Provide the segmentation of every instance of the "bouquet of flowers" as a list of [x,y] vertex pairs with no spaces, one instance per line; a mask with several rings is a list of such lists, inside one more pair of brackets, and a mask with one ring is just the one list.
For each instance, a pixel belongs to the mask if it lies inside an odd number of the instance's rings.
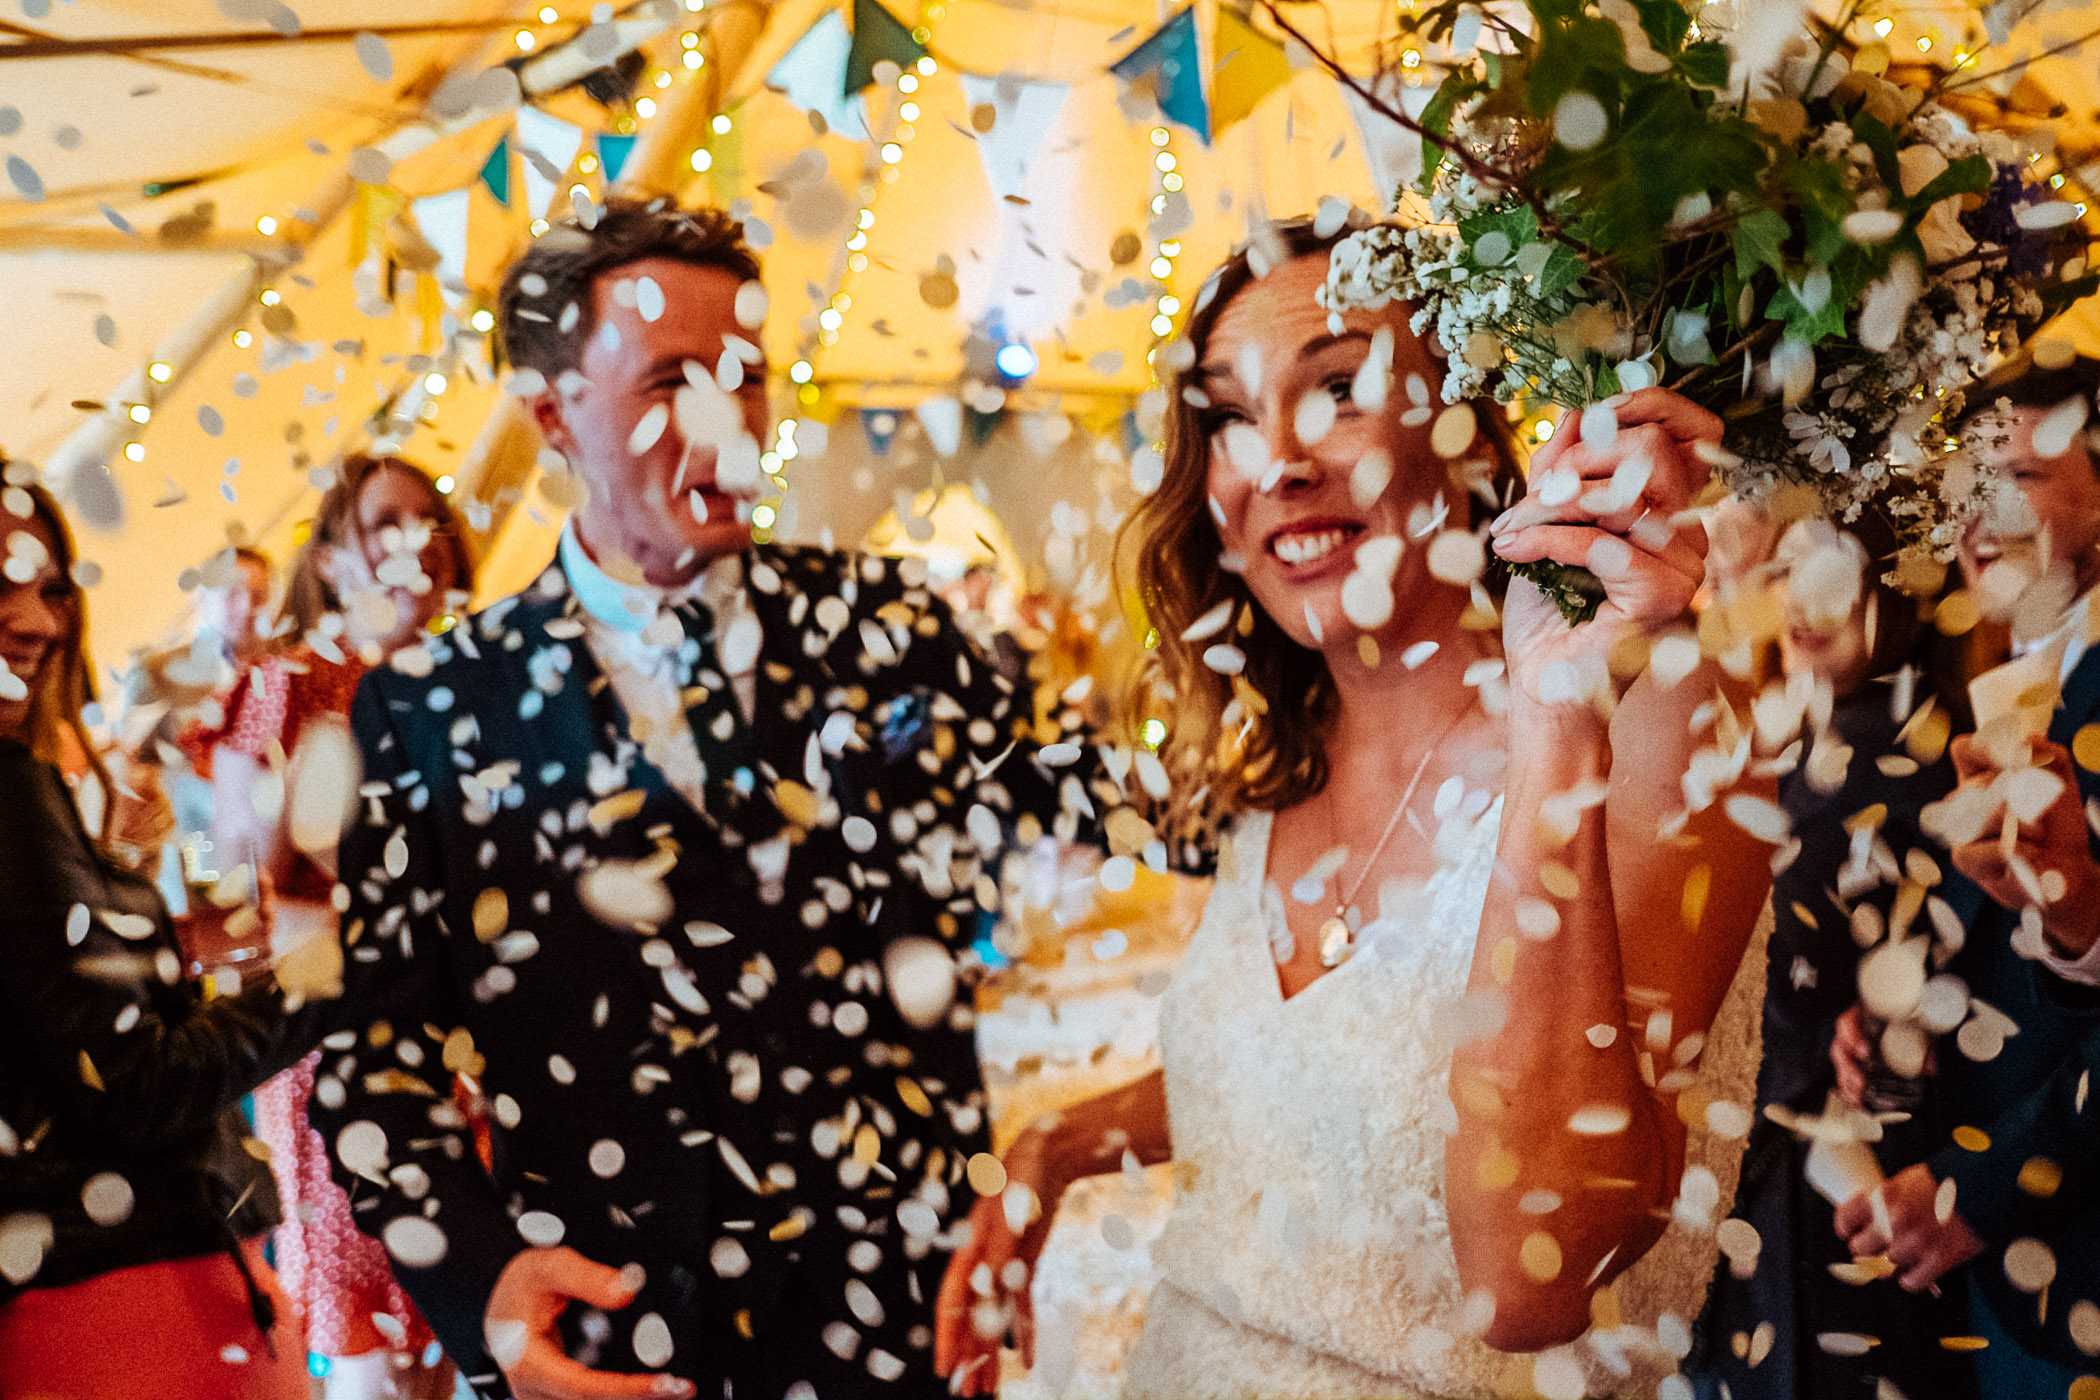
[[[1417,121],[1317,53],[1335,75],[1424,139],[1428,223],[1361,229],[1335,251],[1324,299],[1330,310],[1409,302],[1417,334],[1432,331],[1449,358],[1443,397],[1452,403],[1484,393],[1583,408],[1623,391],[1664,384],[1718,413],[1728,426],[1714,463],[1728,489],[1753,500],[1791,492],[1788,512],[1848,520],[1878,510],[1903,542],[1890,580],[1922,589],[1936,581],[1989,477],[1952,431],[1966,387],[2037,324],[2093,288],[2079,206],[2060,198],[2039,170],[2048,139],[1981,129],[1962,115],[1964,72],[1987,77],[1976,54],[1907,86],[1892,80],[1888,46],[1849,35],[1861,7],[1849,4],[1819,35],[1796,0],[1528,0],[1523,7],[1442,0],[1421,11],[1420,34],[1447,43],[1455,62]],[[1549,563],[1511,567],[1549,591],[1573,623],[1588,618],[1602,595],[1594,577]],[[1609,408],[1581,417],[1584,434],[1611,430]]]

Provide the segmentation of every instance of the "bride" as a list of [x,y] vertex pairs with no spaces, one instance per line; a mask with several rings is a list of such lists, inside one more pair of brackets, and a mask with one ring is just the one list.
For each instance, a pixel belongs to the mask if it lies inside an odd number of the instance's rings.
[[[1215,274],[1186,330],[1195,360],[1174,386],[1164,483],[1131,523],[1176,719],[1163,756],[1195,799],[1230,819],[1209,906],[1160,1005],[1161,1071],[1033,1123],[1007,1149],[1005,1193],[980,1200],[938,1299],[937,1363],[960,1394],[991,1391],[1008,1326],[1030,1353],[1028,1278],[1064,1189],[1125,1162],[1175,1163],[1176,1204],[1152,1254],[1161,1271],[1125,1381],[1130,1396],[1481,1396],[1651,1390],[1688,1348],[1741,1146],[1706,1129],[1746,1130],[1761,961],[1731,990],[1768,888],[1768,849],[1709,805],[1685,821],[1682,784],[1719,676],[1705,663],[1669,685],[1625,657],[1686,612],[1703,577],[1704,528],[1684,510],[1708,474],[1693,447],[1720,437],[1718,419],[1659,389],[1625,397],[1608,451],[1561,434],[1535,456],[1532,480],[1580,478],[1582,491],[1536,489],[1490,527],[1503,558],[1587,564],[1608,590],[1594,621],[1573,630],[1529,582],[1509,587],[1496,640],[1490,595],[1460,584],[1470,540],[1438,534],[1515,473],[1494,434],[1436,455],[1423,390],[1443,373],[1398,306],[1330,317],[1318,302],[1334,240],[1289,224],[1267,246],[1263,276],[1242,251]],[[1599,499],[1633,478],[1652,465],[1638,500]]]

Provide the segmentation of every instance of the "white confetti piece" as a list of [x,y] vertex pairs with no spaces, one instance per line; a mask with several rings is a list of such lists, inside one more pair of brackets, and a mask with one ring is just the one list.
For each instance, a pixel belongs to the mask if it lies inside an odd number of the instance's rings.
[[353,41],[356,57],[368,76],[375,82],[386,83],[393,79],[395,68],[390,50],[381,35],[368,31],[361,31],[355,35]]
[[1610,1136],[1624,1131],[1630,1123],[1630,1112],[1624,1105],[1598,1104],[1577,1109],[1569,1118],[1568,1131],[1585,1136]]
[[1592,149],[1602,142],[1609,129],[1608,115],[1596,97],[1585,91],[1575,89],[1564,93],[1555,107],[1552,120],[1555,138],[1570,150],[1580,152]]
[[1238,648],[1229,644],[1218,644],[1207,648],[1203,654],[1203,665],[1218,673],[1230,676],[1240,674],[1246,666],[1246,655]]
[[1225,599],[1209,609],[1182,631],[1180,640],[1192,642],[1205,639],[1222,631],[1231,621],[1236,604],[1233,599]]
[[398,1263],[411,1268],[429,1268],[441,1263],[448,1250],[448,1240],[443,1230],[436,1222],[417,1215],[397,1217],[388,1223],[382,1232],[382,1239],[388,1251]]
[[1431,432],[1431,446],[1439,457],[1456,458],[1466,451],[1473,442],[1478,430],[1477,418],[1471,404],[1459,403],[1448,406],[1437,417]]
[[518,1218],[516,1227],[521,1237],[534,1246],[548,1248],[558,1245],[567,1233],[565,1223],[557,1216],[549,1212],[536,1210],[526,1212]]
[[95,1224],[106,1227],[113,1227],[129,1219],[133,1211],[135,1200],[133,1188],[125,1177],[115,1172],[103,1172],[90,1177],[83,1185],[81,1194],[84,1211]]

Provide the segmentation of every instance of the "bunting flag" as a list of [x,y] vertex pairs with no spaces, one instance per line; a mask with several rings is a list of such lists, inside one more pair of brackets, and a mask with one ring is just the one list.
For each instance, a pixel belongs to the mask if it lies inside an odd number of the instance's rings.
[[536,216],[545,215],[551,207],[562,178],[580,151],[585,134],[582,128],[549,115],[533,107],[524,106],[517,109],[516,124],[520,152],[525,161],[523,174],[529,213]]
[[878,458],[887,456],[900,424],[898,411],[890,409],[861,409],[860,414],[863,431],[871,451]]
[[490,195],[507,208],[511,202],[510,140],[507,135],[499,139],[479,173],[480,182]]
[[966,411],[969,434],[973,446],[982,448],[997,429],[1007,412],[1003,407],[988,413],[967,406]]
[[1066,84],[1021,81],[1004,75],[994,78],[965,73],[960,76],[967,102],[973,111],[988,105],[994,109],[991,129],[977,133],[976,144],[992,191],[1003,200],[1023,196],[1028,164],[1055,121],[1070,91]]
[[[1352,85],[1342,84],[1341,89],[1359,132],[1359,142],[1376,187],[1389,211],[1395,204],[1400,191],[1418,180],[1424,163],[1421,138],[1372,108]],[[1428,87],[1407,88],[1390,76],[1379,80],[1373,91],[1384,101],[1418,120],[1434,91]]]
[[901,69],[910,68],[921,58],[927,56],[927,50],[912,34],[911,30],[875,0],[853,0],[853,31],[843,79],[842,95],[854,95],[873,84],[875,65],[885,60],[895,63]]
[[1109,69],[1114,76],[1133,85],[1149,83],[1153,96],[1165,118],[1194,132],[1208,146],[1211,136],[1209,108],[1203,87],[1199,40],[1193,5],[1186,8]]
[[606,183],[610,184],[618,181],[631,156],[637,137],[633,135],[601,134],[596,138],[600,160],[604,170]]
[[463,283],[466,275],[469,246],[468,227],[471,187],[414,200],[411,206],[416,227],[440,258],[435,277],[451,283]]
[[[794,44],[767,75],[766,85],[781,92],[799,110],[821,114],[830,130],[857,142],[869,139],[863,98],[846,88],[846,67],[854,40],[839,10],[826,11]],[[720,167],[720,155],[717,151],[716,169]]]
[[1220,135],[1250,113],[1263,97],[1288,81],[1292,71],[1283,46],[1263,33],[1222,3],[1217,9],[1213,48],[1214,58],[1211,93],[1211,135]]
[[406,205],[406,198],[391,187],[358,182],[354,196],[349,239],[349,264],[354,267],[363,264],[369,256],[386,248],[386,228]]
[[944,457],[953,456],[960,446],[962,429],[962,404],[956,399],[949,396],[922,400],[913,410],[937,453]]

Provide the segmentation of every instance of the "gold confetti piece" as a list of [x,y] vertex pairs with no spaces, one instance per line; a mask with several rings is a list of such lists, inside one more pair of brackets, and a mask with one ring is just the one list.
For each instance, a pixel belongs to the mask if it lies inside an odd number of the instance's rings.
[[899,1075],[896,1084],[899,1098],[905,1106],[914,1113],[922,1117],[931,1117],[933,1113],[933,1106],[921,1086],[910,1077]]
[[1974,1126],[1963,1125],[1955,1128],[1951,1135],[1955,1144],[1970,1152],[1980,1153],[1990,1150],[1991,1140],[1987,1134]]
[[1598,1289],[1591,1294],[1590,1311],[1593,1326],[1599,1330],[1610,1331],[1622,1326],[1622,1308],[1615,1283]]
[[1943,599],[1934,612],[1934,625],[1942,634],[1950,637],[1963,635],[1972,630],[1981,620],[1981,609],[1973,597],[1965,590],[1957,590]]
[[1684,929],[1689,933],[1698,931],[1708,899],[1711,885],[1711,869],[1705,862],[1699,862],[1686,873],[1681,898],[1681,918]]
[[267,1143],[253,1136],[247,1136],[242,1139],[242,1147],[251,1157],[266,1163],[273,1160],[273,1151]]
[[972,1189],[981,1196],[995,1196],[1004,1190],[1008,1179],[1003,1163],[991,1153],[981,1151],[970,1158],[967,1165],[967,1174]]
[[2100,1400],[2100,1376],[2086,1375],[2074,1379],[2068,1388],[2066,1400]]
[[454,1073],[475,1073],[475,1062],[481,1058],[476,1054],[473,1036],[467,1028],[461,1027],[455,1029],[445,1037],[441,1053],[441,1061],[445,1069]]
[[1988,1346],[1988,1339],[1977,1336],[1945,1336],[1940,1339],[1940,1344],[1944,1350],[1955,1352],[1971,1352],[1985,1350]]
[[492,942],[507,929],[509,914],[507,893],[497,886],[484,889],[477,897],[472,908],[472,923],[477,939],[484,943]]
[[82,1049],[78,1055],[78,1066],[80,1078],[85,1085],[99,1092],[105,1091],[105,1086],[96,1067],[86,1051]]
[[2027,1194],[2039,1198],[2048,1198],[2054,1196],[2062,1183],[2062,1169],[2054,1162],[2042,1157],[2033,1157],[2023,1164],[2017,1179],[2020,1189]]
[[591,826],[601,835],[607,834],[613,825],[639,812],[647,796],[642,789],[629,789],[603,799],[590,809],[588,816]]
[[768,1239],[777,1242],[787,1241],[798,1238],[808,1230],[808,1220],[804,1215],[796,1214],[783,1219],[771,1227],[768,1232]]
[[1479,1189],[1490,1191],[1504,1190],[1515,1184],[1519,1171],[1519,1161],[1514,1155],[1497,1144],[1484,1149],[1476,1160],[1475,1177]]
[[1882,1256],[1872,1256],[1829,1265],[1829,1271],[1833,1277],[1846,1284],[1860,1286],[1888,1277],[1896,1272],[1895,1265]]
[[776,805],[789,822],[799,827],[810,828],[818,824],[821,811],[821,801],[813,791],[791,780],[783,780],[774,785],[772,795]]
[[880,1136],[872,1124],[863,1123],[855,1134],[853,1149],[854,1159],[864,1165],[873,1165],[880,1157]]
[[1515,939],[1505,937],[1497,943],[1491,956],[1491,970],[1497,982],[1506,985],[1513,979],[1517,949]]
[[1563,1262],[1561,1249],[1554,1237],[1545,1232],[1533,1232],[1524,1239],[1520,1247],[1520,1264],[1526,1274],[1539,1283],[1550,1282],[1560,1274]]
[[1368,669],[1376,670],[1381,662],[1381,651],[1374,637],[1368,634],[1359,634],[1357,641],[1357,649],[1361,663]]
[[1563,900],[1572,900],[1578,895],[1580,887],[1579,881],[1572,869],[1556,861],[1541,862],[1538,872],[1541,885],[1552,895]]

